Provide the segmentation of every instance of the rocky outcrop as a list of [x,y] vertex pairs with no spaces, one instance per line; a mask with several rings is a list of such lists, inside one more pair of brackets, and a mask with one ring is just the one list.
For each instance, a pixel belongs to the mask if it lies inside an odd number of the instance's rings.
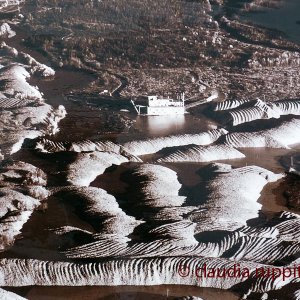
[[47,177],[45,173],[41,169],[37,168],[30,164],[20,161],[3,161],[0,165],[0,185],[8,187],[21,186],[19,185],[26,186],[46,186],[47,182]]
[[23,52],[19,52],[21,53],[18,55],[19,60],[23,63],[30,66],[30,72],[31,74],[40,76],[45,78],[47,77],[51,77],[55,75],[55,71],[50,67],[40,63],[38,61],[28,54]]
[[3,250],[12,245],[16,237],[35,209],[40,205],[40,201],[48,197],[48,192],[44,187],[47,182],[47,176],[43,171],[27,163],[22,162],[4,161],[0,165],[0,209],[1,213],[0,218],[0,250]]
[[0,188],[0,204],[1,212],[0,216],[1,220],[0,225],[0,250],[4,251],[3,250],[8,247],[12,245],[17,235],[20,234],[20,231],[29,218],[33,211],[35,209],[39,206],[40,202],[37,200],[20,192],[7,188]]
[[[0,104],[1,112],[0,112],[2,132],[0,135],[0,146],[4,155],[7,156],[18,151],[26,138],[32,139],[44,134],[50,135],[58,133],[58,124],[61,119],[65,117],[66,113],[65,109],[62,105],[55,109],[45,103],[42,94],[37,87],[30,85],[27,80],[30,78],[31,74],[41,73],[43,76],[54,75],[53,70],[39,63],[28,55],[24,53],[19,54],[17,50],[8,46],[3,41],[0,46],[1,55],[0,60],[4,65],[0,70]],[[21,61],[28,64],[20,64]]]
[[[6,37],[10,38],[16,35],[16,34],[7,23],[2,23],[0,26],[0,37]],[[0,7],[1,9],[1,5],[0,3]]]

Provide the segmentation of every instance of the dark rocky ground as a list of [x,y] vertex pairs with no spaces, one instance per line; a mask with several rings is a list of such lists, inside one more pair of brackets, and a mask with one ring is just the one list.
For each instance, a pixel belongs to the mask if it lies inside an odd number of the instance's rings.
[[41,0],[39,1],[27,1],[23,9],[25,17],[22,25],[32,33],[26,40],[27,45],[37,48],[50,56],[54,65],[92,69],[98,72],[99,81],[91,87],[89,92],[106,92],[115,96],[132,97],[152,93],[164,95],[173,95],[180,91],[185,91],[188,97],[203,98],[210,94],[211,89],[217,89],[223,97],[230,99],[235,98],[254,98],[263,96],[268,100],[299,97],[300,88],[298,72],[300,65],[299,45],[287,41],[280,32],[244,23],[233,17],[242,10],[270,6],[278,6],[280,1],[190,1],[179,0],[165,1],[148,0],[143,2],[131,0],[114,2],[98,1],[58,1]]

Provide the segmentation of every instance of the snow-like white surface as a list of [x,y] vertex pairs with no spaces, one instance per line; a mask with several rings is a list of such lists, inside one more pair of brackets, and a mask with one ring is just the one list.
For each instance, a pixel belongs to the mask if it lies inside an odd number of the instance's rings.
[[139,186],[139,191],[143,194],[143,198],[141,200],[143,205],[147,206],[156,207],[165,207],[180,206],[186,201],[186,197],[178,195],[181,185],[178,180],[176,172],[168,168],[162,166],[150,164],[143,164],[135,169],[133,174],[136,179]]
[[29,196],[27,196],[21,193],[8,188],[0,188],[0,216],[1,220],[0,225],[0,249],[4,249],[13,243],[16,235],[20,234],[20,231],[31,215],[34,209],[39,205],[39,201]]
[[238,148],[247,147],[257,147],[280,148],[288,148],[292,145],[300,142],[300,119],[293,119],[289,121],[286,121],[277,126],[273,128],[256,132],[234,133],[230,133],[225,136],[225,143]]
[[225,113],[226,118],[231,122],[233,126],[256,120],[276,118],[278,119],[282,115],[300,115],[300,100],[288,100],[272,102],[265,102],[259,99],[255,101],[236,100],[232,100],[219,103],[215,106],[215,111],[217,111],[216,117],[217,117]]
[[114,164],[118,165],[122,163],[128,162],[128,159],[122,155],[111,152],[95,152],[91,153],[79,153],[74,163],[72,163],[68,166],[67,173],[67,182],[73,185],[83,186],[87,186],[98,176],[104,173],[106,169]]
[[27,298],[24,298],[14,293],[7,291],[3,289],[0,289],[0,299],[3,300],[24,300]]
[[[199,206],[206,210],[195,214],[195,220],[197,223],[197,231],[226,230],[234,230],[246,224],[247,220],[257,217],[261,206],[257,201],[263,188],[267,183],[276,181],[283,177],[283,174],[276,174],[260,167],[254,166],[250,166],[228,170],[224,169],[224,164],[211,164],[207,169],[207,174],[214,177],[206,183],[206,192],[207,196],[204,204]],[[225,164],[225,167],[231,167]]]
[[[64,262],[50,262],[34,260],[14,259],[2,259],[0,262],[0,284],[8,286],[46,285],[49,286],[73,286],[106,285],[110,286],[125,285],[158,285],[165,284],[188,285],[195,285],[203,287],[210,287],[228,289],[239,283],[244,282],[247,278],[233,276],[230,278],[213,278],[203,277],[196,280],[194,274],[196,267],[200,268],[205,265],[209,269],[214,269],[218,268],[227,270],[235,265],[236,262],[218,258],[183,257],[159,258],[147,259],[129,259],[116,261],[112,260],[101,263],[94,263],[80,264]],[[264,267],[265,265],[249,262],[239,262],[240,269],[247,268],[251,272],[260,267]],[[188,266],[190,270],[189,276],[182,276],[184,266]],[[265,285],[266,289],[270,289],[272,285],[276,287],[277,281]],[[292,280],[290,279],[283,284],[287,284]]]
[[232,147],[228,145],[221,144],[217,145],[201,146],[191,146],[181,150],[175,150],[171,153],[166,155],[158,160],[158,162],[206,162],[222,160],[233,159],[244,158],[245,155]]
[[192,144],[201,145],[207,145],[212,143],[218,139],[222,135],[229,133],[225,129],[217,129],[197,134],[189,134],[177,135],[162,137],[154,138],[145,140],[133,141],[125,143],[124,146],[129,152],[135,155],[143,155],[157,152],[163,149],[163,148],[180,146]]
[[47,176],[41,169],[37,168],[30,164],[20,161],[6,161],[0,164],[0,178],[1,186],[29,185],[33,185],[46,186],[47,182]]
[[2,36],[10,38],[16,35],[16,34],[7,23],[2,23],[0,26],[0,36]]
[[5,94],[11,97],[22,99],[26,98],[37,99],[42,100],[43,98],[40,92],[37,87],[31,86],[26,80],[31,76],[22,65],[12,65],[7,67],[0,69],[0,80],[5,81],[6,83],[5,90]]
[[275,110],[277,110],[280,115],[290,115],[288,114],[296,115],[300,115],[300,100],[285,100],[283,101],[278,101],[268,104]]
[[55,75],[55,71],[50,67],[40,63],[38,61],[28,54],[23,52],[20,52],[19,57],[21,60],[23,62],[31,67],[30,70],[31,74],[38,75],[42,77],[51,77]]
[[95,230],[99,232],[99,237],[105,235],[110,235],[110,238],[119,238],[125,237],[133,232],[134,228],[144,222],[138,221],[133,217],[126,214],[119,206],[114,196],[108,194],[105,190],[94,187],[68,187],[60,190],[58,196],[68,201],[70,205],[74,207],[76,212],[82,217],[88,221],[93,220],[92,225],[94,226]]

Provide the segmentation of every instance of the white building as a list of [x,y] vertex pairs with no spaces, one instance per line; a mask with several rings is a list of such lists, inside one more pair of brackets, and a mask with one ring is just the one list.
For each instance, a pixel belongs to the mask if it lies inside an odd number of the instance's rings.
[[135,105],[133,101],[132,102],[138,114],[147,115],[181,115],[185,113],[184,98],[184,93],[182,93],[177,99],[165,98],[160,98],[157,96],[148,96],[147,99],[147,106],[143,105]]

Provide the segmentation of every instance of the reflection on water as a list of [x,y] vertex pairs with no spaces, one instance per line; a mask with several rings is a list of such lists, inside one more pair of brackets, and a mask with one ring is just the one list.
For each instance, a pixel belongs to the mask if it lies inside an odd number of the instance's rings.
[[187,114],[183,115],[178,115],[174,116],[170,115],[162,116],[135,116],[135,123],[134,127],[136,128],[138,132],[132,133],[122,133],[117,136],[115,140],[118,143],[123,143],[130,140],[137,140],[170,135],[182,134],[197,133],[213,129],[218,127],[215,122],[207,118],[203,115],[199,115],[199,118],[195,118],[194,116]]
[[136,124],[138,127],[142,127],[146,129],[149,135],[163,135],[170,134],[176,132],[180,132],[184,129],[185,125],[185,115],[177,115],[173,116],[171,115],[169,116],[141,116],[137,117]]
[[184,115],[180,115],[154,116],[138,116],[136,119],[136,128],[138,128],[144,133],[148,136],[163,136],[173,134],[198,133],[215,127],[214,123],[203,116],[199,119],[192,116],[188,114]]

